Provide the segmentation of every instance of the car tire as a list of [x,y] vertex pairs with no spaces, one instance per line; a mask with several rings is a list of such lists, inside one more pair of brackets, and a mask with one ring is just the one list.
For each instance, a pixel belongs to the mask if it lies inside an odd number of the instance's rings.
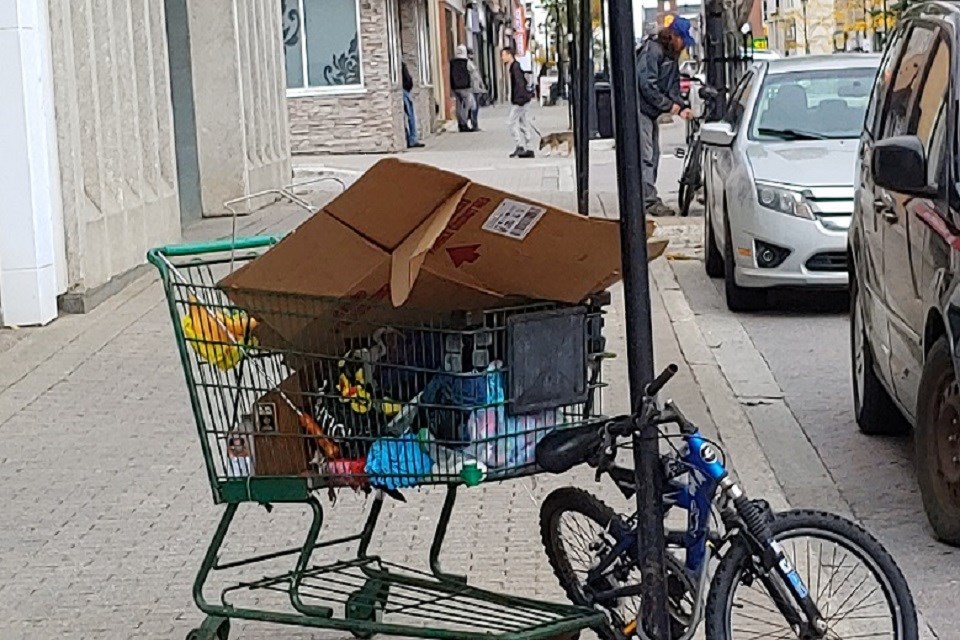
[[744,312],[761,310],[767,303],[767,291],[763,289],[748,288],[737,285],[735,278],[735,262],[729,217],[725,209],[724,214],[724,232],[725,244],[723,254],[723,259],[726,303],[729,310],[735,312]]
[[931,347],[926,357],[920,383],[915,440],[916,471],[925,512],[937,538],[945,543],[960,547],[960,389],[947,337],[940,337]]
[[705,182],[704,187],[705,199],[704,228],[704,263],[706,274],[712,278],[719,278],[724,276],[724,259],[720,250],[717,245],[716,240],[712,226],[712,219],[709,195],[707,192],[707,187]]
[[851,368],[855,417],[858,428],[864,434],[874,436],[894,436],[903,435],[909,432],[910,426],[890,395],[877,374],[875,362],[863,319],[862,301],[856,276],[851,269],[850,280],[850,322]]

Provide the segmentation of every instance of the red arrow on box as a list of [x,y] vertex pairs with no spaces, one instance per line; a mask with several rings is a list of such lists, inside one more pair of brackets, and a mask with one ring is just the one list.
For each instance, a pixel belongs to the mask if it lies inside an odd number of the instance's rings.
[[480,255],[478,250],[480,246],[478,243],[471,245],[467,245],[447,248],[446,250],[456,268],[466,263],[472,263],[479,259]]

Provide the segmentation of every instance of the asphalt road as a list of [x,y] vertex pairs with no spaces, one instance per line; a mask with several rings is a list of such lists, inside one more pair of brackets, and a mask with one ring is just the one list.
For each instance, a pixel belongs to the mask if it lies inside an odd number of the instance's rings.
[[[913,470],[911,438],[874,438],[860,434],[853,419],[849,356],[848,297],[844,294],[776,293],[769,311],[761,313],[729,315],[739,321],[782,389],[785,400],[833,482],[855,517],[885,544],[905,572],[923,617],[940,639],[960,639],[960,617],[957,606],[960,601],[960,551],[933,541],[921,506]],[[690,262],[681,269],[680,282],[695,313],[707,311],[715,315],[722,306],[722,280],[707,281],[700,262]],[[803,472],[775,464],[780,455],[770,456],[777,477],[787,494],[802,492],[806,479]],[[826,504],[795,505],[828,508]]]

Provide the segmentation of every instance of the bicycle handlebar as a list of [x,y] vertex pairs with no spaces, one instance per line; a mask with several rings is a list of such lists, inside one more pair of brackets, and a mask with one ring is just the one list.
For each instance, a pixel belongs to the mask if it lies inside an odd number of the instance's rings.
[[678,366],[675,364],[670,364],[652,381],[646,386],[645,393],[646,396],[655,396],[670,380],[678,371]]

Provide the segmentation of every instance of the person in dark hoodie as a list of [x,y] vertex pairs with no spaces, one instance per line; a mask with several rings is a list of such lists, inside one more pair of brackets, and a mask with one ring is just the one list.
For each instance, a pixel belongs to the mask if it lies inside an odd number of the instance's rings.
[[456,100],[456,114],[459,131],[464,132],[473,130],[470,126],[470,115],[473,110],[475,97],[472,86],[472,80],[469,68],[467,48],[464,44],[456,47],[455,57],[450,63],[450,84]]
[[402,69],[403,102],[406,119],[406,139],[408,148],[421,148],[425,145],[420,142],[418,137],[415,107],[412,96],[412,92],[414,87],[413,79],[409,71],[405,62],[402,62]]
[[528,86],[527,80],[521,65],[516,59],[513,49],[509,47],[504,47],[501,52],[501,58],[503,63],[508,66],[508,76],[510,80],[511,96],[511,109],[508,122],[509,128],[514,139],[516,147],[510,157],[527,158],[534,158],[534,151],[530,148],[533,136],[530,112],[530,105],[533,95]]
[[656,185],[660,153],[658,119],[665,114],[677,115],[688,120],[693,116],[680,94],[679,56],[688,47],[696,43],[690,33],[690,21],[677,15],[670,24],[642,43],[637,53],[637,77],[641,149],[642,156],[641,171],[645,209],[648,215],[658,216],[675,215],[674,211],[658,197]]

